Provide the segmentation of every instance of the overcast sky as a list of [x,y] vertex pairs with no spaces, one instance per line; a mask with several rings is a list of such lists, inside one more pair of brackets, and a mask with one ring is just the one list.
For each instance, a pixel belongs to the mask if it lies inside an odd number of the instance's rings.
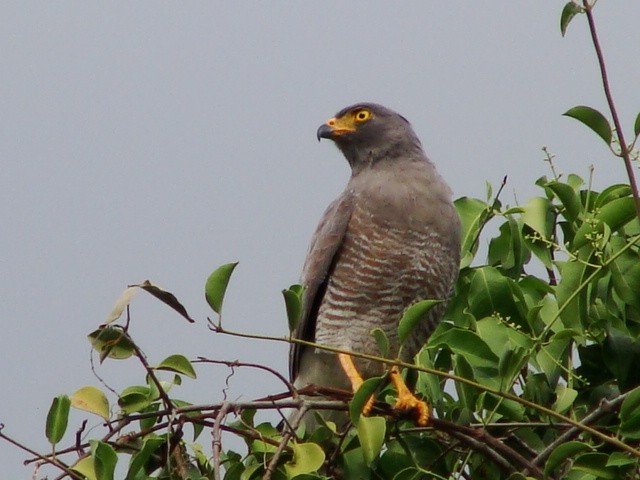
[[[171,353],[264,363],[286,373],[287,346],[217,336],[207,330],[203,285],[208,274],[220,264],[240,260],[225,302],[224,323],[230,329],[281,336],[287,331],[280,291],[297,280],[311,234],[324,208],[340,192],[349,176],[347,164],[330,142],[316,142],[316,127],[344,106],[360,101],[376,101],[399,111],[412,122],[428,154],[458,196],[484,196],[485,180],[497,185],[505,174],[510,178],[502,200],[513,205],[535,194],[534,179],[549,173],[540,148],[547,144],[560,170],[588,176],[588,165],[595,165],[595,187],[625,180],[624,170],[595,135],[561,113],[577,104],[606,108],[585,17],[577,18],[563,40],[558,29],[563,2],[226,2],[30,2],[5,0],[0,8],[0,317],[2,324],[0,352],[0,419],[5,433],[42,452],[49,449],[43,429],[51,398],[86,385],[100,385],[90,370],[87,335],[101,323],[126,285],[149,279],[175,293],[198,322],[192,326],[150,297],[141,294],[132,303],[132,334],[154,364]],[[595,13],[621,118],[629,136],[639,105],[640,64],[638,60],[640,1],[599,2]],[[189,401],[220,401],[226,369],[201,366],[197,383],[187,379],[175,394]],[[239,371],[231,380],[230,397],[248,399],[283,390],[280,384],[261,373]],[[116,390],[145,380],[141,366],[131,360],[98,366],[98,373]],[[0,440],[0,463],[6,478],[31,478],[32,468],[22,466],[23,452]],[[74,415],[67,444],[84,415]]]

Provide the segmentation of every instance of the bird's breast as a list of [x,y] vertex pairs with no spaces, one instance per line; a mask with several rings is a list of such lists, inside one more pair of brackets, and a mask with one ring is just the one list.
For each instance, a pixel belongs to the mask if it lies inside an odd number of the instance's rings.
[[343,243],[337,254],[327,282],[327,288],[319,308],[316,329],[316,341],[333,347],[375,354],[379,352],[370,331],[375,328],[381,328],[391,340],[393,354],[397,353],[397,325],[405,309],[416,301],[428,298],[446,298],[450,285],[449,277],[457,266],[451,266],[447,259],[451,257],[446,241],[440,235],[423,224],[414,222],[405,212],[398,212],[403,217],[396,221],[387,215],[371,209],[367,202],[357,202],[350,220]]

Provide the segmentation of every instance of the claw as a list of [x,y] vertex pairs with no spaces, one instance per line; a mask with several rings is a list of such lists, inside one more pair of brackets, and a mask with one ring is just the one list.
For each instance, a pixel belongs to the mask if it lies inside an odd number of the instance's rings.
[[423,427],[428,425],[430,417],[429,407],[427,403],[417,398],[408,388],[401,377],[398,367],[394,365],[390,372],[390,378],[397,390],[398,394],[397,400],[394,406],[394,410],[404,413],[407,412],[412,412],[417,426]]

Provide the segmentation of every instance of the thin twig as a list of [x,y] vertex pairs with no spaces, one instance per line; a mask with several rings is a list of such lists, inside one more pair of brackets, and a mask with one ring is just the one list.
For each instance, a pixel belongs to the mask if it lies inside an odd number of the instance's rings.
[[[610,400],[606,399],[602,399],[599,406],[581,420],[581,424],[587,425],[595,422],[605,415],[617,409],[628,395],[628,392]],[[543,465],[555,448],[578,436],[581,432],[580,428],[574,426],[562,434],[551,443],[530,462],[534,465]]]
[[484,456],[503,470],[508,474],[514,473],[517,471],[511,463],[497,452],[488,447],[489,446],[479,441],[474,438],[459,431],[453,431],[449,434],[458,440],[458,441]]
[[64,471],[66,476],[68,475],[76,479],[81,480],[84,478],[77,474],[67,465],[56,458],[51,458],[40,454],[1,432],[5,425],[0,424],[0,439],[4,440],[35,457],[44,463],[52,465]]
[[212,434],[213,439],[212,440],[213,460],[214,476],[215,480],[221,480],[222,478],[220,471],[220,455],[222,447],[221,434],[221,428],[222,422],[231,408],[231,404],[227,402],[224,402],[219,410],[214,423]]
[[[461,441],[465,438],[475,440],[471,443],[476,446],[475,450],[500,464],[499,458],[507,460],[510,466],[514,469],[517,464],[523,469],[527,469],[537,478],[543,478],[543,472],[526,458],[503,442],[490,435],[484,428],[473,428],[438,419],[433,419],[433,426],[439,430],[444,431],[457,438]],[[494,460],[493,454],[497,455]]]
[[595,22],[592,11],[594,5],[587,0],[583,0],[583,5],[587,18],[592,41],[595,49],[600,70],[605,95],[613,120],[621,151],[619,155],[623,158],[627,174],[633,194],[635,208],[637,217],[640,219],[640,196],[636,182],[632,162],[630,156],[630,150],[625,141],[624,134],[611,92],[603,54],[596,30]]
[[298,428],[308,409],[307,405],[304,402],[289,423],[289,427],[285,432],[281,441],[276,451],[271,459],[261,480],[270,480],[277,467],[277,464],[289,441],[293,435],[293,432]]
[[132,343],[136,356],[140,361],[154,384],[159,391],[159,395],[168,410],[172,412],[175,407],[172,401],[167,394],[162,386],[153,369],[148,363],[144,354],[136,344],[132,342]]
[[274,369],[263,365],[252,363],[241,362],[237,360],[233,361],[229,361],[209,359],[205,357],[198,356],[194,363],[208,363],[225,365],[231,368],[236,367],[246,367],[260,369],[268,372],[280,380],[286,387],[292,398],[297,398],[298,393],[294,386],[281,374]]

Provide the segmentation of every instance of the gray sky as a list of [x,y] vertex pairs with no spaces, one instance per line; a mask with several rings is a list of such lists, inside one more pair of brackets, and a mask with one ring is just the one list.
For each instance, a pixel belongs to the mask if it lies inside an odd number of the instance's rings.
[[[0,224],[0,317],[2,322],[0,419],[5,433],[43,452],[48,449],[43,429],[51,398],[89,384],[99,386],[90,369],[87,336],[102,321],[125,286],[148,279],[175,293],[199,322],[191,326],[156,301],[141,294],[134,300],[132,334],[154,364],[173,353],[264,363],[286,372],[286,345],[238,340],[209,333],[203,320],[210,313],[202,295],[205,277],[221,263],[240,260],[226,299],[224,322],[229,329],[284,336],[287,328],[280,290],[297,280],[309,239],[323,208],[341,191],[348,177],[348,166],[330,142],[317,143],[315,129],[342,107],[358,101],[376,101],[403,113],[413,124],[427,152],[458,196],[484,196],[486,179],[496,185],[505,174],[510,176],[503,200],[511,204],[537,193],[532,182],[548,172],[540,147],[548,144],[560,170],[586,176],[589,163],[595,165],[595,187],[624,180],[624,169],[588,129],[560,115],[573,105],[586,104],[606,111],[595,59],[584,17],[576,19],[564,40],[559,33],[559,16],[564,2],[299,2],[295,3],[41,2],[5,1],[1,7],[0,66]],[[596,16],[620,114],[629,135],[638,110],[640,1],[598,2]],[[187,379],[175,394],[192,401],[218,401],[227,370],[202,366],[197,383]],[[248,399],[282,390],[277,382],[260,373],[242,371],[231,379],[230,397]],[[135,361],[106,363],[97,370],[115,390],[144,381],[144,371]],[[0,441],[0,463],[7,478],[29,478],[32,470],[22,466],[23,453]],[[77,424],[86,415],[78,414],[65,441],[70,444]]]

